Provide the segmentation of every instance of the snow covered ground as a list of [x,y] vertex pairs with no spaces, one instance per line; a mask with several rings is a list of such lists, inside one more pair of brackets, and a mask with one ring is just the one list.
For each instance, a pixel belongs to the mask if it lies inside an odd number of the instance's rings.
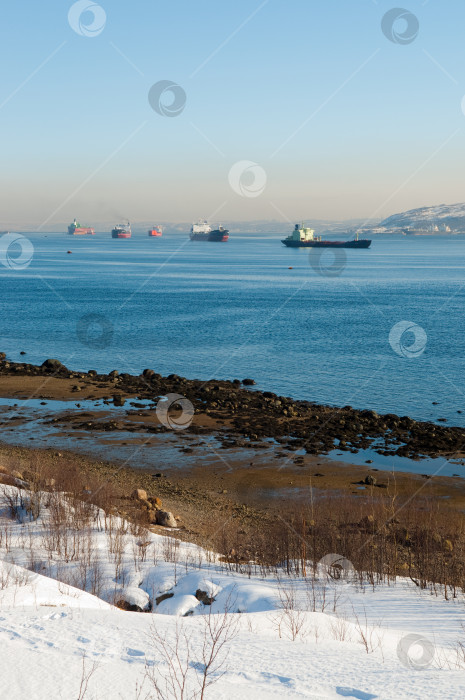
[[[10,486],[0,486],[0,698],[131,700],[150,698],[193,697],[204,677],[205,659],[213,638],[225,642],[207,680],[215,682],[206,690],[205,698],[359,698],[465,698],[465,659],[457,643],[465,641],[465,600],[449,600],[420,591],[407,579],[374,587],[358,585],[351,575],[335,581],[321,565],[316,578],[285,577],[284,573],[261,575],[259,569],[240,574],[200,547],[142,530],[91,507],[82,508],[57,494],[42,494],[31,512],[27,493]],[[178,644],[179,671],[186,674],[186,694],[169,695],[162,679],[170,680],[169,649]],[[146,613],[122,611],[112,604],[121,600],[153,611]],[[162,684],[162,694],[157,696],[152,680]]]

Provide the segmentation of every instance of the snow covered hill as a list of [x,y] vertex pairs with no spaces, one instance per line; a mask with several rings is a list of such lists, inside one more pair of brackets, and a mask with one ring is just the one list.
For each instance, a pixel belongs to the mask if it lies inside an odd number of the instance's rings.
[[449,227],[453,230],[465,230],[465,203],[450,205],[443,204],[429,207],[422,207],[393,215],[382,221],[379,227],[390,229],[408,228],[427,229],[433,226],[438,226],[441,233],[441,228]]
[[[30,697],[36,700],[129,700],[210,698],[214,700],[286,698],[354,698],[361,700],[412,698],[465,698],[465,602],[462,594],[451,600],[419,589],[409,580],[401,579],[373,586],[363,583],[350,566],[339,579],[324,562],[319,564],[314,577],[310,565],[306,577],[251,565],[239,570],[205,549],[136,527],[116,516],[110,516],[93,506],[84,508],[59,493],[34,493],[34,509],[25,490],[3,485],[0,494],[0,697],[12,699]],[[147,613],[124,611],[112,604],[120,601],[145,609]],[[202,697],[201,692],[204,679],[208,685]]]

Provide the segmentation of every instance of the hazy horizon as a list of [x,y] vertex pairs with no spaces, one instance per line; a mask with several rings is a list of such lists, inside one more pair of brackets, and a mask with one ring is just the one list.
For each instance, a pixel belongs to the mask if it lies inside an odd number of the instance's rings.
[[393,4],[384,0],[322,3],[295,0],[291,7],[275,0],[252,3],[245,0],[220,7],[210,1],[171,4],[107,2],[50,2],[27,6],[28,21],[24,22],[24,6],[10,3],[4,10],[2,33],[4,60],[1,65],[0,118],[3,131],[0,228],[34,227],[45,231],[75,217],[91,225],[127,218],[132,221],[190,222],[199,218],[228,221],[381,220],[397,212],[438,203],[463,201],[461,148],[464,144],[460,49],[465,6],[444,7],[437,3],[413,3],[386,27]]

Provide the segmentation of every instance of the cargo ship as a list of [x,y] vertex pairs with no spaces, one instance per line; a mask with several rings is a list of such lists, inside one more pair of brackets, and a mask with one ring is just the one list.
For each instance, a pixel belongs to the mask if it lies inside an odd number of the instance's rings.
[[192,225],[190,235],[190,240],[195,241],[224,242],[229,240],[229,231],[225,229],[220,225],[218,229],[214,229],[205,221],[200,220]]
[[119,224],[114,227],[111,233],[112,238],[130,238],[132,234],[131,229],[129,221],[127,224]]
[[315,231],[302,225],[296,224],[292,234],[281,242],[288,247],[314,247],[321,248],[325,247],[332,248],[347,248],[364,249],[369,248],[371,244],[371,240],[367,239],[359,239],[357,232],[355,239],[346,241],[332,241],[324,240],[319,236],[314,235]]
[[162,236],[162,227],[160,226],[153,226],[152,228],[148,230],[148,236],[151,237],[158,237]]
[[68,227],[68,233],[71,235],[94,235],[96,231],[92,228],[88,227],[82,227],[80,223],[75,219]]

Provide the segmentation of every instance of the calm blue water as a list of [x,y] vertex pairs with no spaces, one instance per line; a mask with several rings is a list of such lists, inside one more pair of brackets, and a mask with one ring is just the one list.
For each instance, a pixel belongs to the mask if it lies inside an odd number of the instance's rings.
[[[465,238],[402,238],[375,240],[368,251],[347,251],[347,261],[339,277],[319,276],[309,264],[308,249],[289,250],[280,244],[280,236],[233,235],[226,244],[191,243],[183,234],[154,239],[135,234],[131,240],[112,240],[107,233],[80,239],[61,234],[28,234],[36,252],[28,268],[13,271],[0,264],[0,348],[13,360],[37,363],[54,356],[73,369],[119,370],[137,374],[147,366],[163,374],[175,373],[196,379],[254,377],[259,387],[300,398],[337,405],[349,405],[426,419],[447,418],[449,424],[465,425],[465,389],[465,337],[464,330]],[[408,359],[395,353],[388,342],[392,325],[404,320],[419,324],[427,334],[427,345],[422,355]],[[92,322],[86,335],[77,336],[77,323],[89,313],[106,318],[106,336],[99,343],[100,327]]]

